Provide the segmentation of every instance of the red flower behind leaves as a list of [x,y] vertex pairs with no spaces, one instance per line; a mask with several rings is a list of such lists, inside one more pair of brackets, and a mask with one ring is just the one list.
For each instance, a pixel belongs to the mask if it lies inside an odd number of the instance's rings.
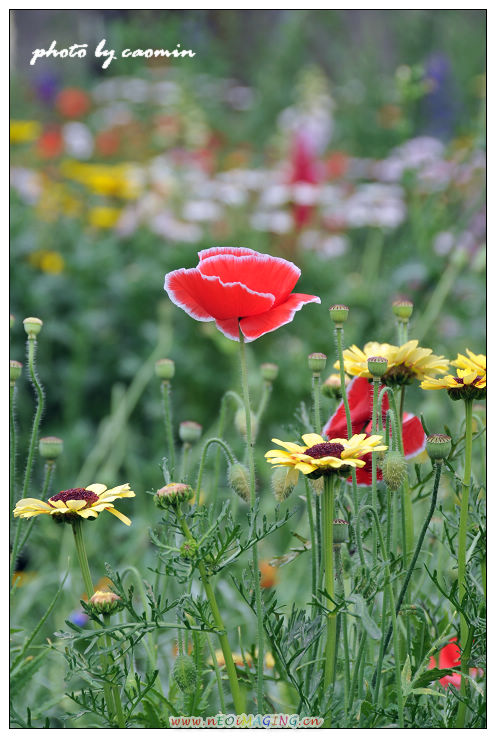
[[243,248],[212,248],[199,252],[200,262],[196,268],[176,270],[166,274],[164,288],[172,301],[192,317],[201,321],[215,321],[218,329],[231,340],[239,340],[239,328],[248,343],[292,321],[295,313],[306,303],[320,303],[319,297],[291,292],[301,273],[299,268],[289,261]]
[[[350,410],[353,434],[363,433],[372,434],[373,387],[365,377],[357,377],[352,380],[347,388],[347,394]],[[418,455],[425,447],[425,434],[420,420],[412,414],[403,413],[402,434],[405,458],[412,458]],[[323,429],[323,434],[330,438],[341,437],[347,437],[347,425],[344,404],[341,400],[336,411],[331,417]],[[371,458],[369,454],[364,458],[366,465],[356,471],[358,485],[370,486],[372,482],[372,469]],[[389,406],[387,394],[383,396],[381,412],[384,420]],[[382,473],[378,469],[377,474],[377,480],[382,480]]]
[[[459,669],[460,665],[460,649],[456,641],[456,638],[452,638],[450,642],[442,648],[439,654],[438,664],[432,655],[429,661],[429,669],[437,668],[444,669]],[[438,680],[445,689],[451,683],[456,689],[460,689],[461,683],[461,674],[457,674],[447,675]],[[470,668],[470,676],[474,678],[483,675],[482,669]]]

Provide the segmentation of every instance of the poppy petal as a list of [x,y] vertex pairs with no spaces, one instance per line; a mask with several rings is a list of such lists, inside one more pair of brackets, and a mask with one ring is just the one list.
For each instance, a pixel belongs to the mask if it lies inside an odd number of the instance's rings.
[[239,282],[223,283],[219,277],[203,275],[196,269],[180,269],[169,273],[165,278],[164,288],[172,301],[195,319],[205,321],[216,319],[222,320],[244,316],[258,315],[268,311],[274,303],[274,296],[269,293],[259,293],[250,289]]
[[[372,416],[373,402],[373,390],[372,386],[365,377],[355,377],[349,384],[347,388],[347,396],[350,409],[352,428],[352,434],[360,433],[363,429],[365,424],[369,422]],[[347,425],[345,409],[343,401],[341,400],[335,412],[330,418],[324,428],[323,433],[330,438],[336,436],[347,436]],[[387,394],[384,394],[382,404],[382,412],[384,416],[389,406]],[[370,433],[370,429],[366,431]]]
[[254,292],[273,294],[275,298],[274,307],[285,302],[292,291],[301,274],[301,270],[292,263],[284,259],[270,256],[265,254],[236,255],[224,254],[213,255],[201,261],[197,269],[206,276],[217,276],[224,283],[240,282]]
[[219,330],[228,338],[232,340],[239,341],[239,322],[238,318],[231,318],[224,320],[216,320],[216,325]]
[[403,420],[402,434],[405,458],[413,458],[422,452],[426,446],[426,436],[421,422],[418,417],[411,414],[404,413]]
[[220,247],[213,247],[211,248],[202,250],[198,253],[199,261],[201,262],[205,260],[214,256],[223,255],[243,256],[258,255],[258,252],[248,248]]
[[320,304],[320,298],[316,296],[294,293],[289,296],[289,298],[284,303],[258,316],[244,318],[239,322],[247,343],[290,322],[293,320],[295,312],[301,309],[305,304],[314,302]]

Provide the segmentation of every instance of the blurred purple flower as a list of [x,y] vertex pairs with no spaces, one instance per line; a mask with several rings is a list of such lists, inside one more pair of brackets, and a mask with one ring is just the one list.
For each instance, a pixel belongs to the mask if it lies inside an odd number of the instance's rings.
[[452,137],[456,122],[458,107],[455,97],[452,68],[449,58],[441,52],[436,52],[428,58],[425,70],[425,77],[430,85],[430,91],[426,94],[424,101],[426,120],[426,133],[444,139],[448,139]]
[[82,611],[78,610],[74,610],[69,616],[68,620],[77,626],[82,627],[88,622],[88,615]]
[[35,83],[35,89],[38,99],[42,102],[48,105],[52,105],[60,88],[60,84],[56,75],[46,72],[38,77]]

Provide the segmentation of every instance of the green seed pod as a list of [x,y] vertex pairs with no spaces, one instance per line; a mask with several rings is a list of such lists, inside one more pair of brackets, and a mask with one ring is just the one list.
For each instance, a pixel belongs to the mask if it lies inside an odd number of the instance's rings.
[[262,376],[265,381],[272,382],[276,379],[278,375],[279,369],[277,365],[272,363],[265,363],[260,365],[260,369]]
[[59,456],[60,456],[63,450],[63,443],[62,439],[52,436],[47,437],[39,439],[39,452],[41,457],[51,461],[55,460]]
[[334,305],[329,308],[331,318],[335,324],[340,325],[346,322],[348,316],[349,310],[348,306],[342,305]]
[[160,359],[155,363],[155,373],[157,377],[161,379],[166,381],[170,380],[174,377],[175,371],[175,364],[173,360],[166,358]]
[[326,354],[320,353],[313,353],[308,356],[308,365],[310,370],[315,373],[321,373],[325,369],[327,358]]
[[193,443],[197,442],[200,438],[202,433],[202,426],[194,421],[185,421],[180,423],[179,430],[179,437],[183,443]]
[[388,361],[386,357],[375,356],[368,358],[367,362],[368,366],[368,370],[373,377],[382,377],[386,373],[388,366]]
[[395,491],[399,489],[406,477],[407,471],[407,465],[403,455],[396,451],[388,451],[385,456],[382,462],[382,473],[386,484],[391,490]]
[[333,541],[334,545],[342,544],[348,541],[349,526],[348,522],[342,519],[335,519],[333,522]]
[[250,499],[250,489],[249,472],[247,468],[239,462],[236,462],[229,465],[228,472],[228,484],[239,497],[246,502],[249,503]]
[[40,333],[43,323],[41,319],[34,317],[29,317],[24,319],[23,323],[26,334],[31,338],[34,337]]
[[434,434],[427,437],[426,448],[428,454],[431,459],[435,461],[439,461],[445,459],[449,455],[451,447],[451,439],[448,435],[442,434]]
[[392,304],[392,308],[394,315],[398,318],[403,321],[407,321],[411,317],[413,310],[413,304],[410,300],[404,299],[395,300]]
[[[246,414],[244,408],[238,408],[234,418],[235,426],[240,435],[244,438],[246,438]],[[256,437],[258,429],[258,424],[255,415],[251,411],[251,429],[252,437]]]
[[293,469],[286,467],[276,467],[272,474],[271,482],[272,488],[276,501],[280,503],[287,499],[293,491],[296,485],[298,478],[298,473],[295,474]]
[[176,660],[173,667],[173,676],[178,686],[183,693],[190,694],[195,689],[197,678],[197,670],[193,658],[186,655],[179,655]]

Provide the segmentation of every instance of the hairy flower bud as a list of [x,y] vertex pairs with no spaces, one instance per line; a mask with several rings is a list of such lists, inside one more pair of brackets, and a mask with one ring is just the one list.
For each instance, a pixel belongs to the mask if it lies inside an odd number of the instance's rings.
[[59,456],[60,456],[63,450],[63,442],[61,438],[50,436],[39,439],[39,452],[41,457],[51,461],[55,460]]
[[21,375],[22,368],[22,364],[15,360],[10,360],[10,383],[12,387]]
[[342,305],[334,305],[329,308],[331,318],[336,325],[341,325],[346,322],[348,316],[349,310],[348,306]]
[[180,423],[179,430],[179,436],[182,442],[191,444],[196,442],[200,439],[202,432],[202,426],[194,421],[184,421]]
[[261,373],[264,380],[270,382],[274,382],[278,375],[279,368],[276,364],[270,363],[263,363],[260,367]]
[[[323,383],[321,388],[322,394],[327,397],[337,399],[341,399],[342,395],[341,383],[341,379],[339,374],[331,374]],[[348,375],[345,375],[345,388],[351,381]]]
[[238,462],[236,462],[229,465],[228,470],[228,482],[233,491],[243,500],[249,504],[250,499],[250,490],[249,471],[244,465]]
[[342,519],[335,519],[333,522],[333,541],[334,545],[338,545],[344,543],[348,541],[349,529],[349,523]]
[[315,373],[321,373],[325,369],[327,358],[326,354],[320,353],[313,353],[308,356],[308,365],[310,370]]
[[434,434],[427,437],[426,446],[427,453],[432,460],[439,462],[448,457],[451,447],[451,437],[444,434]]
[[386,373],[388,366],[388,362],[387,358],[378,356],[369,357],[367,361],[368,370],[372,376],[380,378]]
[[281,503],[290,496],[296,485],[298,478],[298,473],[295,474],[293,469],[286,467],[276,467],[272,474],[271,483],[274,496],[277,502]]
[[392,307],[394,315],[402,321],[408,321],[412,314],[413,310],[413,304],[410,300],[406,299],[399,299],[392,302]]
[[174,664],[172,672],[173,673],[173,677],[181,691],[187,694],[191,693],[195,689],[197,678],[197,671],[193,657],[186,655],[179,655]]
[[382,461],[381,467],[384,480],[389,489],[395,491],[399,489],[406,477],[407,471],[407,464],[402,454],[394,450],[390,450],[385,455]]
[[173,360],[166,358],[157,360],[155,363],[155,374],[159,379],[169,381],[174,377],[175,371],[175,364]]
[[183,502],[190,500],[193,496],[193,490],[189,485],[180,483],[170,483],[157,490],[154,498],[157,506],[164,509],[175,506]]
[[[242,437],[246,439],[247,430],[246,427],[246,416],[245,409],[241,406],[236,412],[234,420],[235,426],[237,430]],[[258,427],[258,423],[256,417],[252,411],[251,413],[251,427],[252,437],[257,436]]]
[[117,612],[123,609],[124,605],[120,597],[116,593],[109,591],[103,591],[97,590],[92,596],[89,601],[91,609],[97,614],[109,614]]
[[29,338],[33,338],[40,333],[43,323],[41,319],[34,317],[29,317],[24,319],[23,323],[25,331]]

